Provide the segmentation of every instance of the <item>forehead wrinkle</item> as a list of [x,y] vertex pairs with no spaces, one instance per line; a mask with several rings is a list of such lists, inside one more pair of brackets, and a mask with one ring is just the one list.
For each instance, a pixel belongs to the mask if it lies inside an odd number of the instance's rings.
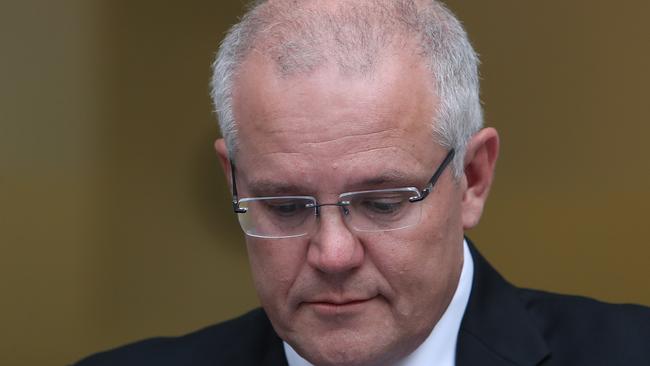
[[[265,110],[265,118],[252,120],[247,124],[242,124],[241,140],[246,140],[246,131],[253,130],[263,133],[267,142],[273,142],[277,146],[289,147],[303,145],[311,145],[315,147],[338,141],[342,143],[351,139],[360,138],[377,141],[385,135],[388,139],[398,137],[398,134],[413,127],[405,126],[405,122],[394,118],[398,113],[378,113],[371,108],[365,108],[367,113],[363,120],[348,122],[349,118],[342,116],[339,120],[337,115],[324,118],[303,115],[301,111],[276,110],[272,107]],[[364,108],[364,106],[354,105],[357,110]]]
[[[377,175],[364,175],[354,178],[346,180],[342,189],[347,190],[359,190],[383,188],[397,188],[415,185],[420,178],[420,174],[414,175],[414,172],[409,172],[396,168],[380,171]],[[256,178],[247,183],[247,189],[253,197],[271,196],[306,195],[317,195],[317,188],[303,180],[298,184],[288,182],[281,180],[276,180],[265,178]]]
[[[333,135],[340,134],[337,125],[344,127],[351,124],[356,126],[356,131],[345,130],[346,135],[351,137],[363,135],[372,135],[402,128],[409,115],[410,107],[406,108],[385,103],[386,96],[378,96],[377,90],[363,95],[356,95],[352,98],[331,91],[332,86],[325,86],[320,89],[312,84],[304,87],[297,83],[292,89],[294,96],[301,103],[307,103],[313,100],[313,95],[326,94],[324,99],[328,101],[327,109],[319,109],[315,115],[313,111],[307,111],[294,105],[290,108],[270,99],[274,96],[262,99],[264,106],[261,112],[265,118],[251,121],[254,128],[262,130],[268,134],[298,133],[302,136],[316,135],[320,138],[324,132],[331,131]],[[365,115],[361,118],[348,116],[361,109]],[[285,95],[280,87],[277,91],[270,91],[275,95]],[[298,92],[299,87],[305,89]],[[311,130],[312,134],[304,134]],[[324,129],[326,124],[329,129]]]
[[[330,145],[333,143],[345,144],[347,141],[361,138],[363,140],[369,140],[368,142],[364,141],[360,144],[355,142],[354,145],[363,146],[363,142],[366,142],[366,144],[377,143],[377,140],[381,140],[387,134],[388,134],[387,138],[390,139],[394,135],[393,131],[397,130],[396,126],[388,129],[383,129],[379,131],[369,132],[362,131],[356,132],[348,132],[343,136],[337,136],[322,138],[317,138],[322,136],[321,131],[308,135],[309,136],[317,137],[313,141],[301,141],[300,145],[316,148],[326,145]],[[391,147],[389,139],[388,141],[381,145],[386,145],[386,147]]]
[[[386,161],[385,157],[401,156],[398,163],[400,167],[407,166],[412,170],[418,171],[431,165],[429,153],[425,156],[420,156],[401,144],[388,140],[380,144],[347,144],[348,148],[334,150],[339,153],[334,157],[330,152],[320,152],[321,149],[328,150],[329,146],[320,146],[324,144],[331,143],[331,141],[318,144],[319,149],[312,148],[314,144],[308,143],[286,146],[280,146],[274,145],[272,151],[254,151],[245,159],[251,163],[250,167],[251,171],[268,171],[270,166],[280,167],[281,173],[286,179],[289,169],[293,172],[300,171],[304,173],[305,169],[316,167],[320,170],[325,170],[327,165],[331,165],[331,171],[339,171],[348,169],[353,171],[358,170],[359,166],[370,166],[377,161],[381,161],[383,166]],[[306,145],[311,148],[305,149],[299,148]],[[321,162],[324,158],[327,162]],[[272,160],[274,164],[269,164]]]

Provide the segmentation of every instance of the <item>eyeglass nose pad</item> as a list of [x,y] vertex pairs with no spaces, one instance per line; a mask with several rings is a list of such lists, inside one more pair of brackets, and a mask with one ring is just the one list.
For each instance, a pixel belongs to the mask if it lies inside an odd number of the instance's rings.
[[344,216],[348,216],[350,214],[350,210],[349,208],[350,202],[348,201],[341,201],[340,203],[339,201],[339,206],[340,206],[343,212]]
[[319,216],[320,214],[320,206],[315,203],[309,203],[304,205],[306,206],[304,207],[309,208],[313,208],[314,210],[314,214],[315,216]]

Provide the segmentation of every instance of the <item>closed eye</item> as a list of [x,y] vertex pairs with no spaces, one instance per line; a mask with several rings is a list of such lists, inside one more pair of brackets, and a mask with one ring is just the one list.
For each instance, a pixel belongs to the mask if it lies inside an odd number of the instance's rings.
[[405,206],[410,203],[408,200],[408,193],[404,192],[394,193],[385,193],[377,194],[363,195],[353,200],[353,210],[357,210],[362,214],[375,217],[379,216],[388,217],[398,215]]
[[280,201],[272,200],[264,201],[266,211],[276,216],[289,217],[304,214],[307,209],[307,205],[303,201],[295,200],[284,200]]

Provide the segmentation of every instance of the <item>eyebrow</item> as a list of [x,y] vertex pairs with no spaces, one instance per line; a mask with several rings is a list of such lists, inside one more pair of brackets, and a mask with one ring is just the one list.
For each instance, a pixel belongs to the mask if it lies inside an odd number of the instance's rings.
[[395,187],[395,188],[413,185],[415,179],[408,174],[402,171],[394,169],[392,169],[383,172],[376,176],[359,180],[358,182],[351,182],[350,186],[362,188],[367,187],[371,188],[376,187],[386,187],[388,188]]
[[249,190],[253,197],[275,196],[296,195],[302,195],[309,190],[307,187],[301,186],[294,184],[263,179],[253,181],[248,184]]
[[[360,190],[386,188],[395,188],[415,186],[416,179],[403,171],[392,169],[393,170],[382,171],[379,175],[360,179],[356,181],[348,181],[345,185],[346,189],[340,193],[355,191]],[[251,181],[248,185],[248,190],[253,197],[283,196],[290,195],[310,195],[314,194],[314,187],[266,179],[259,179]]]

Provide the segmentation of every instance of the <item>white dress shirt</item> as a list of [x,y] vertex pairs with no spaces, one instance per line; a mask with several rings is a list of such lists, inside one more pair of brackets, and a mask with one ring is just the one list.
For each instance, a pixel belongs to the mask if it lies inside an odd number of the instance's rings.
[[[399,362],[395,366],[420,366],[424,365],[449,366],[454,366],[458,331],[470,296],[473,278],[474,266],[467,242],[463,243],[463,265],[457,288],[449,305],[435,326],[430,334],[420,346],[408,356]],[[291,346],[283,341],[285,353],[289,366],[314,366],[300,356]]]

